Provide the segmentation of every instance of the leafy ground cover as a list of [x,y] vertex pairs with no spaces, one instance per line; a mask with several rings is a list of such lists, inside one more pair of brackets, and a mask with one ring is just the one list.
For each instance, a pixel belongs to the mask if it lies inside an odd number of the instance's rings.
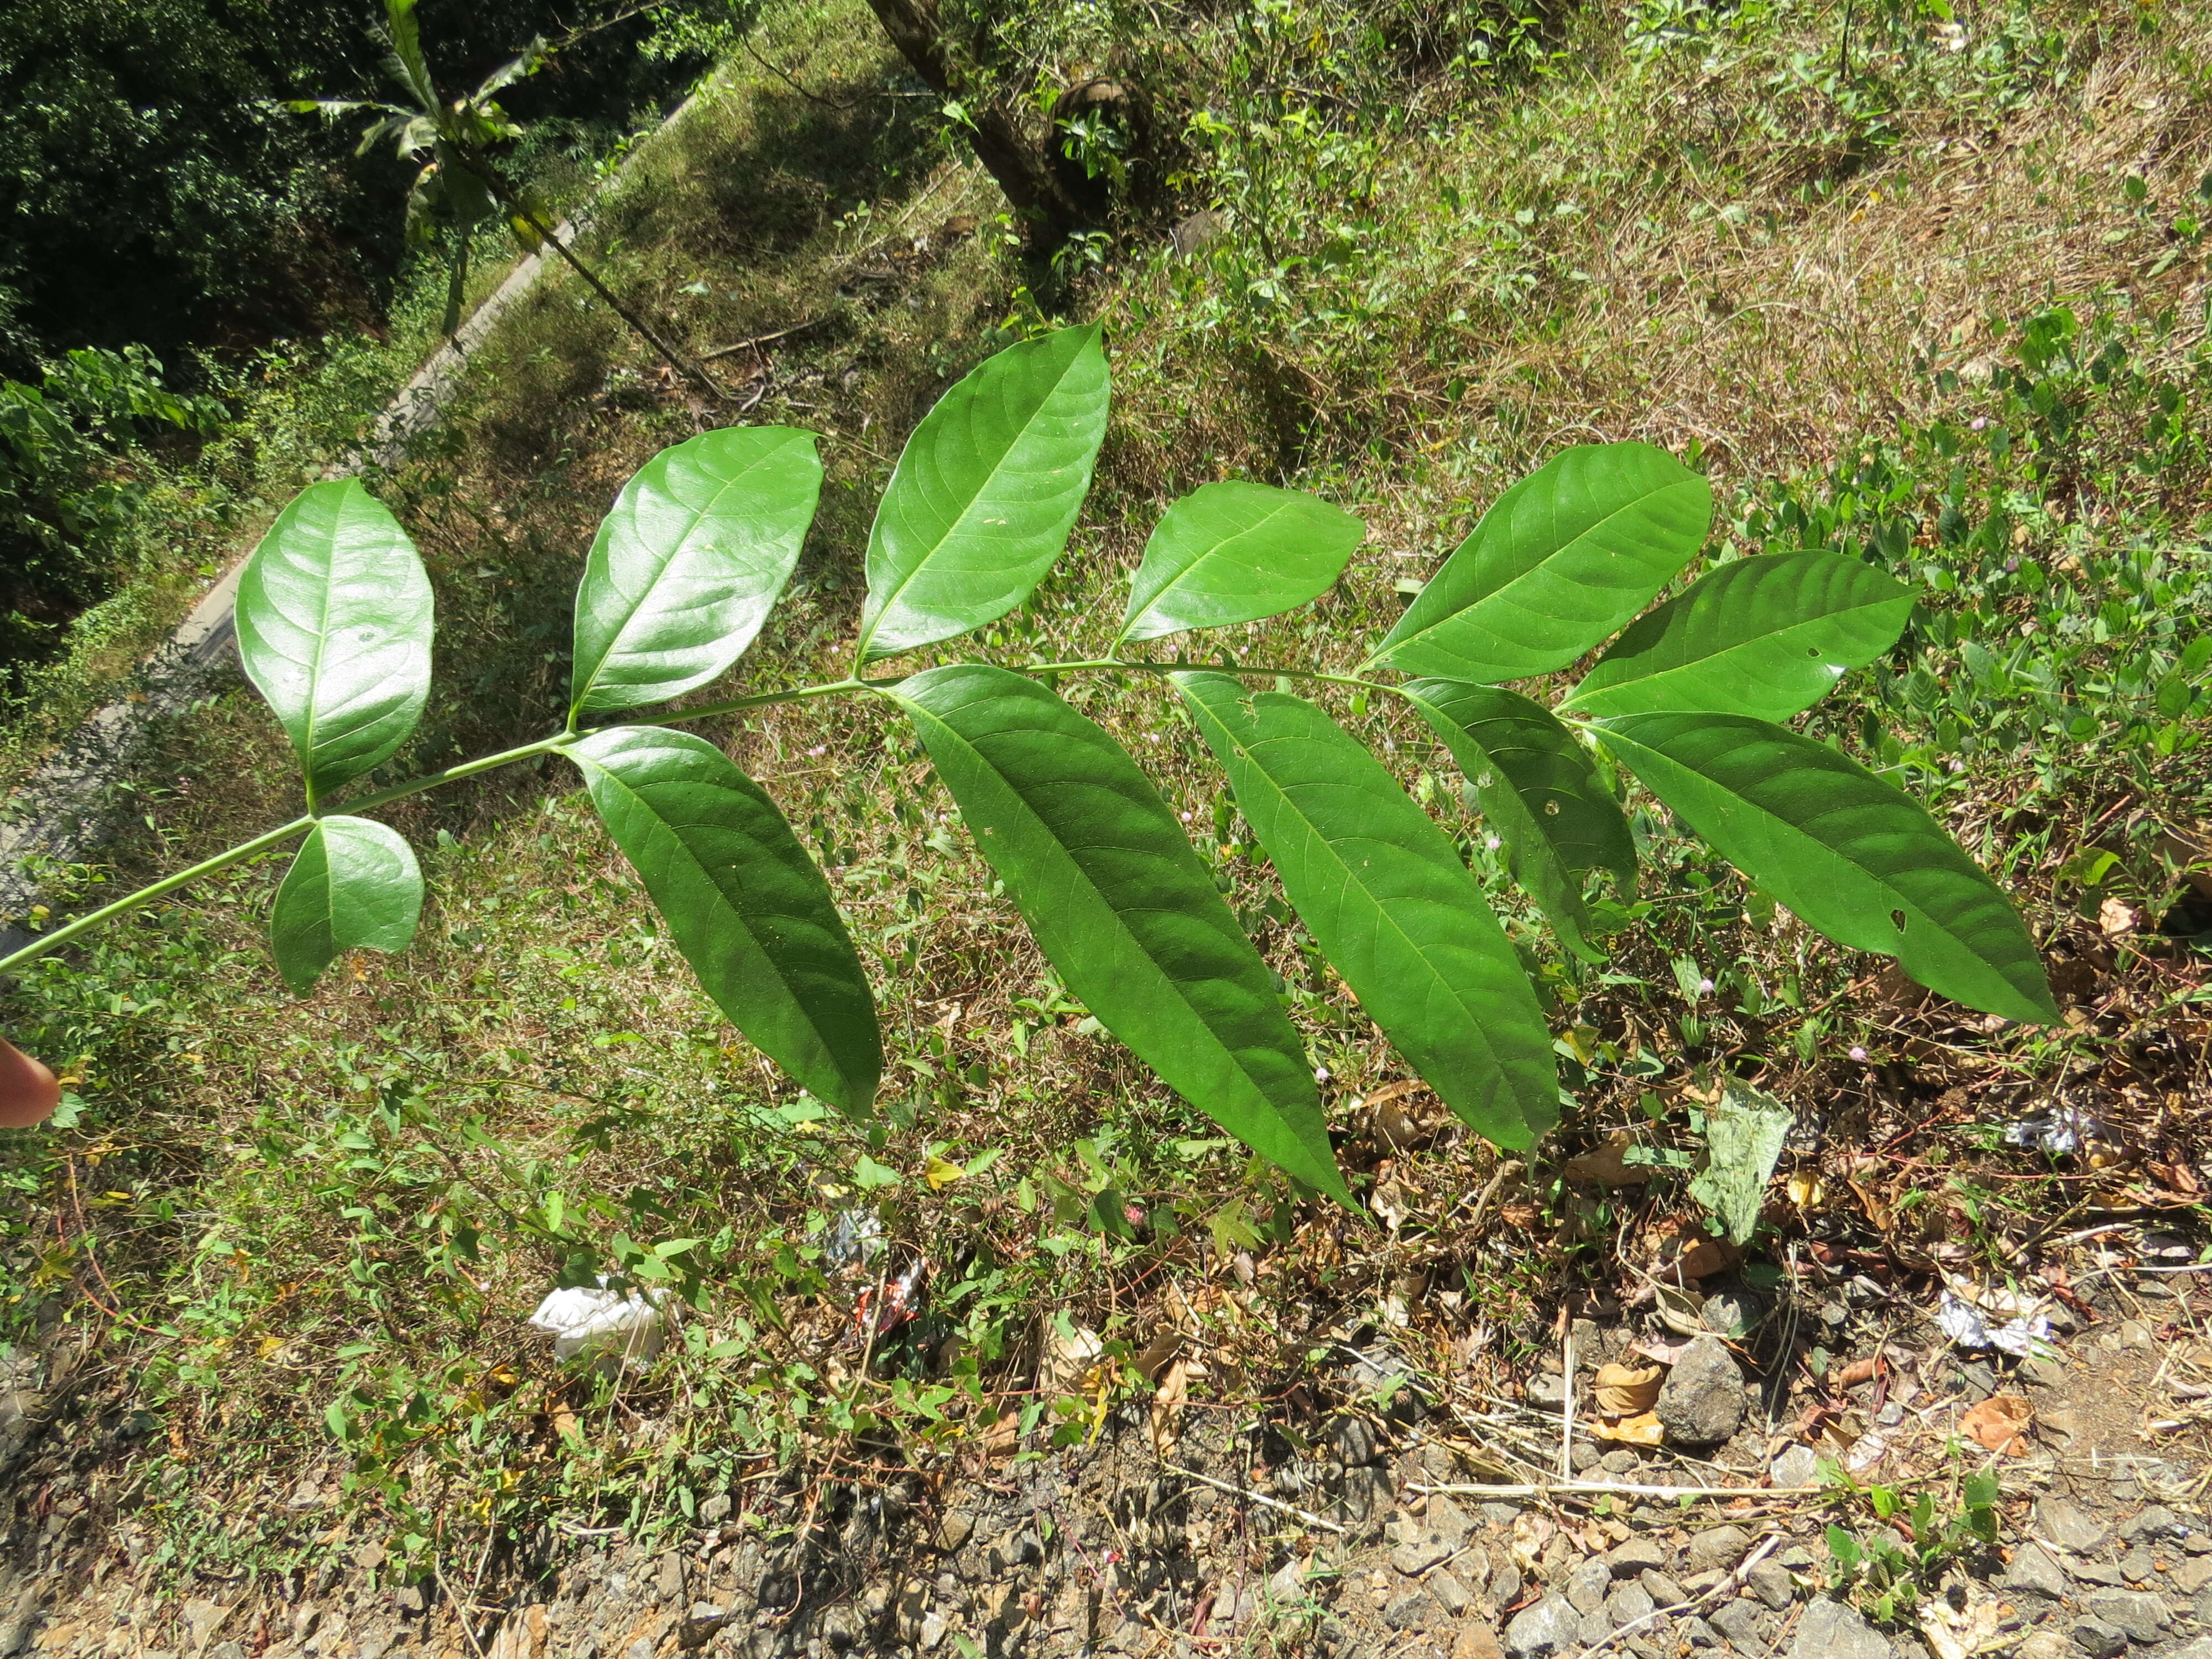
[[[1806,725],[1911,789],[2027,908],[2068,1016],[2046,1030],[1968,1016],[1811,937],[1631,792],[1644,886],[1592,908],[1605,962],[1563,954],[1506,885],[1501,848],[1426,726],[1392,710],[1341,703],[1484,877],[1546,999],[1571,1103],[1559,1135],[1509,1162],[1431,1109],[1284,908],[1194,730],[1152,686],[1101,680],[1066,690],[1145,761],[1271,966],[1321,1073],[1342,1161],[1379,1226],[1304,1206],[1107,1041],[1036,956],[903,732],[857,709],[773,708],[715,732],[820,853],[878,986],[891,1070],[881,1124],[860,1130],[798,1096],[719,1023],[570,785],[532,770],[404,808],[432,894],[413,953],[343,963],[304,1001],[276,987],[260,930],[278,869],[254,866],[27,974],[4,1005],[10,1034],[67,1067],[67,1124],[9,1139],[8,1321],[19,1351],[79,1336],[118,1374],[101,1505],[125,1504],[159,1571],[224,1573],[312,1564],[333,1546],[285,1497],[327,1479],[396,1582],[478,1562],[561,1522],[676,1531],[720,1495],[771,1531],[813,1516],[829,1472],[949,1468],[979,1440],[1073,1444],[1152,1384],[1144,1352],[1164,1300],[1263,1278],[1278,1309],[1195,1393],[1229,1418],[1288,1425],[1338,1385],[1312,1352],[1324,1324],[1372,1321],[1412,1376],[1500,1387],[1528,1370],[1579,1298],[1647,1307],[1741,1276],[1769,1291],[1833,1258],[1909,1285],[2000,1281],[2105,1217],[2155,1214],[2191,1230],[2203,1177],[2207,600],[2203,197],[2207,42],[2199,22],[2126,10],[1990,11],[1960,29],[1877,18],[1843,58],[1833,15],[1750,4],[1725,15],[1654,5],[1573,17],[1547,74],[1426,76],[1384,112],[1294,88],[1365,62],[1356,28],[1271,9],[1230,46],[1278,66],[1285,98],[1195,130],[1191,191],[1224,205],[1216,238],[1188,256],[1134,232],[1060,268],[1066,304],[1105,320],[1121,398],[1072,556],[981,643],[1008,656],[1096,654],[1119,623],[1119,585],[1162,504],[1217,477],[1296,483],[1361,513],[1375,533],[1316,610],[1250,630],[1250,655],[1348,666],[1501,487],[1569,441],[1638,437],[1696,458],[1715,484],[1723,546],[1864,556],[1914,591],[1906,639]],[[906,431],[951,377],[1037,325],[1051,276],[1022,264],[983,185],[927,127],[857,8],[779,13],[731,93],[680,130],[605,218],[600,246],[701,349],[756,342],[719,360],[748,416],[822,433],[824,507],[784,608],[738,672],[759,690],[817,678],[857,623],[866,520]],[[644,457],[711,418],[566,286],[550,286],[483,355],[464,410],[380,488],[427,554],[446,633],[413,769],[482,753],[561,718],[574,577],[605,501]],[[54,902],[80,903],[295,811],[283,741],[242,688],[178,723],[146,781],[147,824],[107,868],[68,872]],[[605,1376],[555,1365],[520,1323],[549,1285],[605,1273],[681,1294],[692,1311],[655,1367]],[[1733,1077],[1794,1115],[1742,1257],[1708,1234],[1695,1167]],[[930,1318],[880,1346],[854,1314],[923,1255]]]

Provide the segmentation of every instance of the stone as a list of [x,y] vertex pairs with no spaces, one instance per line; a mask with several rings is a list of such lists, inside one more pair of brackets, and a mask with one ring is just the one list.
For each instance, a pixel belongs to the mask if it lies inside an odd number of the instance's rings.
[[1605,1605],[1607,1615],[1616,1628],[1647,1619],[1656,1609],[1656,1605],[1652,1597],[1638,1583],[1620,1584],[1609,1594]]
[[1821,1597],[1810,1602],[1799,1623],[1789,1659],[1891,1659],[1890,1641],[1871,1628],[1856,1611],[1842,1602]]
[[2107,1529],[2069,1500],[2047,1495],[2037,1501],[2033,1511],[2033,1530],[2039,1537],[2069,1552],[2084,1554],[2102,1546],[2108,1535]]
[[1684,1643],[1696,1648],[1716,1648],[1721,1645],[1720,1637],[1702,1617],[1692,1615],[1680,1620],[1674,1626],[1675,1632]]
[[1765,1301],[1754,1292],[1740,1287],[1723,1287],[1707,1295],[1698,1315],[1704,1328],[1723,1337],[1740,1338],[1753,1331],[1765,1316]]
[[1576,1646],[1581,1615],[1565,1596],[1549,1595],[1514,1617],[1507,1627],[1504,1644],[1507,1659],[1549,1659]]
[[1585,1650],[1594,1650],[1607,1643],[1612,1635],[1613,1623],[1601,1605],[1597,1610],[1583,1615],[1577,1627],[1577,1637],[1579,1645]]
[[2173,1565],[2166,1581],[2183,1594],[2193,1596],[2212,1582],[2212,1556],[2197,1555],[2185,1558]]
[[1457,1617],[1466,1613],[1474,1602],[1474,1593],[1466,1583],[1449,1569],[1438,1570],[1428,1582],[1428,1589],[1431,1595],[1448,1614]]
[[1463,1626],[1455,1636],[1449,1659],[1506,1659],[1505,1651],[1496,1632],[1486,1622],[1474,1621]]
[[1557,1411],[1563,1409],[1565,1400],[1565,1382],[1556,1375],[1544,1374],[1530,1379],[1526,1388],[1525,1397],[1528,1405],[1539,1410]]
[[2072,1629],[2072,1637],[2076,1646],[2093,1659],[2115,1659],[2127,1650],[2128,1639],[2126,1633],[2118,1627],[2095,1618],[2084,1618],[2076,1621]]
[[930,1546],[941,1553],[950,1554],[957,1552],[969,1541],[975,1531],[975,1519],[972,1513],[959,1509],[946,1512],[929,1534]]
[[1662,1540],[1647,1534],[1630,1538],[1608,1552],[1605,1559],[1614,1577],[1638,1577],[1646,1572],[1662,1571],[1672,1563],[1673,1548]]
[[1337,1457],[1347,1468],[1371,1467],[1380,1460],[1382,1447],[1373,1425],[1364,1418],[1354,1414],[1339,1419],[1334,1429],[1333,1438]]
[[2195,1622],[2201,1626],[2212,1626],[2212,1587],[2199,1593],[2192,1605],[2191,1616]]
[[684,1585],[683,1563],[680,1556],[673,1551],[667,1551],[659,1557],[658,1577],[659,1599],[665,1601],[679,1602],[684,1599]]
[[1710,1447],[1728,1440],[1741,1424],[1747,1395],[1737,1364],[1725,1345],[1713,1336],[1699,1336],[1690,1341],[1669,1372],[1660,1391],[1656,1409],[1669,1443],[1694,1447]]
[[2078,1581],[2112,1588],[2124,1588],[2127,1582],[2125,1576],[2118,1566],[2107,1563],[2077,1562],[2071,1564],[2069,1570],[2072,1577]]
[[1933,1659],[1927,1644],[1918,1638],[1907,1634],[1902,1634],[1892,1638],[1890,1644],[1890,1659]]
[[2127,1553],[2120,1564],[2120,1571],[2128,1583],[2136,1585],[2149,1583],[2157,1575],[2157,1566],[2154,1558],[2148,1548],[2139,1544]]
[[2163,1597],[2152,1593],[2124,1589],[2101,1589],[2090,1594],[2084,1603],[2091,1617],[2122,1629],[2133,1640],[2146,1644],[2156,1643],[2172,1620]]
[[2056,1601],[2064,1598],[2069,1585],[2063,1566],[2043,1547],[2031,1541],[2021,1544],[1998,1583],[2006,1591],[2035,1595]]
[[1817,1483],[1819,1457],[1811,1449],[1801,1444],[1791,1444],[1772,1460],[1770,1468],[1771,1485],[1781,1488],[1809,1486]]
[[1767,1613],[1756,1601],[1740,1598],[1721,1604],[1708,1615],[1709,1621],[1731,1644],[1741,1649],[1754,1650],[1760,1646]]
[[1472,1519],[1447,1494],[1437,1493],[1429,1498],[1425,1515],[1426,1530],[1442,1538],[1455,1551],[1464,1544],[1472,1528]]
[[2075,1651],[2068,1637],[2058,1629],[2045,1626],[2029,1632],[2016,1651],[2016,1659],[2075,1659]]
[[1796,1600],[1796,1585],[1790,1574],[1772,1560],[1762,1560],[1753,1565],[1745,1575],[1746,1585],[1755,1597],[1770,1608],[1778,1611],[1787,1607]]
[[1668,1574],[1656,1571],[1647,1571],[1639,1577],[1639,1585],[1658,1607],[1677,1606],[1688,1598],[1682,1585]]
[[2154,1540],[2181,1538],[2188,1532],[2188,1526],[2171,1510],[2161,1505],[2150,1505],[2121,1524],[2120,1534],[2123,1538],[2132,1540]]
[[921,1620],[919,1635],[919,1645],[925,1652],[935,1650],[942,1641],[947,1631],[947,1622],[941,1612],[931,1611]]
[[1304,1564],[1294,1555],[1267,1582],[1268,1595],[1277,1607],[1287,1607],[1302,1600],[1304,1571]]
[[1753,1542],[1748,1534],[1735,1525],[1724,1525],[1694,1534],[1689,1540],[1686,1555],[1690,1571],[1695,1573],[1731,1570],[1739,1563]]
[[1576,1565],[1564,1588],[1565,1597],[1579,1613],[1587,1614],[1601,1610],[1612,1583],[1612,1569],[1601,1558],[1586,1558]]
[[1388,1517],[1395,1496],[1388,1471],[1368,1466],[1347,1469],[1340,1496],[1335,1506],[1334,1518],[1349,1526],[1356,1537],[1364,1540],[1379,1532]]
[[733,1500],[728,1492],[720,1492],[710,1496],[699,1504],[698,1513],[701,1521],[709,1526],[719,1524],[726,1519],[732,1510]]
[[1520,1600],[1524,1588],[1524,1581],[1517,1566],[1502,1550],[1488,1580],[1486,1595],[1492,1607],[1500,1609],[1511,1606]]
[[1415,1539],[1399,1544],[1390,1555],[1390,1564],[1398,1572],[1409,1576],[1418,1576],[1453,1553],[1455,1547],[1435,1531],[1425,1531]]
[[1404,1591],[1389,1600],[1382,1612],[1383,1621],[1394,1629],[1403,1631],[1424,1629],[1437,1614],[1436,1603],[1425,1589],[1415,1587]]

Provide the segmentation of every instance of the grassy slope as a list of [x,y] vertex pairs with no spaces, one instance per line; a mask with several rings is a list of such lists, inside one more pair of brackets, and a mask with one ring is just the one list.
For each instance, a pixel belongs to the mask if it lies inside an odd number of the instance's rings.
[[[2076,1176],[2023,1180],[1971,1127],[2043,1097],[2056,1075],[2094,1091],[2137,1170],[2194,1157],[2202,1034],[2170,999],[2194,987],[2190,958],[2117,957],[2072,912],[2108,898],[2165,912],[2177,842],[2203,819],[2202,706],[2175,665],[2203,623],[2209,500],[2199,439],[2204,265],[2168,228],[2187,210],[2208,120],[2204,34],[2070,13],[2048,36],[1970,19],[1969,51],[1860,42],[1879,95],[1824,84],[1833,20],[1790,7],[1750,9],[1709,42],[1624,49],[1622,17],[1577,23],[1572,51],[1533,88],[1420,91],[1405,116],[1276,155],[1297,179],[1196,262],[1134,241],[1085,282],[1116,341],[1117,411],[1099,489],[1062,567],[1036,603],[980,642],[1016,661],[1102,643],[1115,585],[1172,495],[1210,477],[1291,477],[1356,507],[1374,532],[1339,590],[1237,645],[1254,659],[1351,662],[1482,503],[1563,442],[1647,436],[1698,450],[1739,546],[1867,544],[1870,526],[1905,524],[1874,549],[1920,586],[1932,613],[1889,663],[1814,718],[1888,765],[2004,872],[2072,976],[2077,1026],[2057,1036],[1988,1031],[1923,1007],[1875,969],[1761,914],[1754,896],[1648,811],[1642,921],[1605,973],[1561,961],[1519,902],[1442,758],[1402,722],[1361,716],[1410,784],[1455,827],[1556,1000],[1580,1105],[1566,1151],[1620,1127],[1687,1147],[1684,1091],[1724,1058],[1829,1122],[1828,1151],[1808,1158],[1844,1198],[1814,1227],[1967,1265],[2017,1244],[2091,1195]],[[955,826],[905,732],[848,705],[792,708],[719,733],[818,850],[877,971],[894,1074],[884,1127],[866,1134],[814,1117],[717,1019],[574,791],[550,768],[405,804],[434,895],[416,949],[335,969],[313,999],[277,986],[257,933],[274,865],[211,884],[11,994],[7,1026],[27,1048],[68,1062],[84,1113],[72,1128],[14,1139],[9,1280],[19,1332],[58,1318],[101,1331],[157,1431],[137,1524],[184,1560],[286,1559],[314,1546],[283,1501],[301,1480],[349,1475],[404,1564],[555,1508],[659,1520],[750,1462],[844,1443],[858,1410],[887,1414],[912,1445],[958,1437],[972,1387],[1022,1389],[1053,1315],[1140,1337],[1163,1269],[1171,1278],[1246,1248],[1290,1294],[1266,1382],[1297,1376],[1309,1326],[1373,1310],[1426,1274],[1471,1300],[1428,1306],[1402,1338],[1413,1358],[1439,1364],[1468,1316],[1547,1327],[1563,1289],[1615,1275],[1675,1226],[1680,1197],[1555,1186],[1551,1150],[1481,1237],[1449,1219],[1495,1155],[1454,1130],[1395,1158],[1355,1093],[1401,1073],[1340,986],[1316,970],[1191,734],[1150,689],[1088,682],[1070,690],[1190,811],[1245,920],[1290,986],[1343,1128],[1348,1163],[1395,1230],[1293,1214],[1185,1107],[1057,1006],[1041,961]],[[1022,307],[985,185],[912,125],[865,11],[842,3],[787,17],[763,48],[805,88],[741,67],[626,192],[602,234],[629,291],[646,294],[702,346],[807,324],[784,342],[722,360],[752,418],[818,429],[830,471],[822,517],[790,598],[742,677],[763,690],[841,672],[858,608],[859,550],[902,434]],[[485,354],[466,410],[428,454],[380,484],[428,558],[439,593],[441,683],[410,767],[437,764],[534,734],[556,717],[567,603],[592,525],[621,481],[654,449],[694,429],[679,391],[567,285],[550,286]],[[700,1275],[678,1358],[617,1390],[561,1381],[518,1321],[567,1261],[635,1269],[637,1244],[696,1240],[677,1269]],[[896,1237],[927,1247],[963,1347],[943,1376],[858,1386],[846,1300],[808,1241],[864,1180]],[[172,732],[151,808],[114,878],[131,878],[224,844],[242,827],[294,810],[269,721],[234,692]],[[2089,345],[2029,376],[2080,420],[2062,435],[2032,391],[1988,383],[2020,356],[2019,322],[2069,299]],[[1088,1194],[1110,1183],[1183,1237],[1105,1240],[1085,1223]],[[2101,886],[2060,878],[2091,823],[2119,856]],[[997,1160],[933,1189],[926,1159]],[[2087,362],[2105,338],[2125,353],[2117,374]]]

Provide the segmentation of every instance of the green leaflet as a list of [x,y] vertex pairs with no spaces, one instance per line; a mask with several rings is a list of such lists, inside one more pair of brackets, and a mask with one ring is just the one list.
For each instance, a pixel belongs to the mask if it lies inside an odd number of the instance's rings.
[[276,893],[270,917],[273,951],[281,975],[295,994],[307,995],[329,963],[348,950],[364,948],[394,953],[406,950],[416,929],[424,894],[419,867],[410,848],[398,832],[380,823],[354,817],[331,816],[320,818],[305,838]]
[[866,556],[868,590],[857,655],[861,665],[957,636],[1013,609],[1042,578],[1062,550],[1090,484],[1108,416],[1109,374],[1097,325],[1061,330],[1000,352],[954,386],[915,428],[878,507]]
[[1239,808],[1271,858],[1292,904],[1377,1026],[1461,1119],[1501,1146],[1525,1149],[1557,1121],[1559,1091],[1549,1030],[1520,961],[1451,842],[1370,753],[1310,702],[1280,693],[1249,694],[1230,676],[1193,672],[1173,677],[1206,741],[1228,775]]
[[1185,629],[1213,628],[1273,617],[1312,600],[1333,584],[1367,532],[1363,520],[1310,495],[1244,482],[1208,483],[1171,505],[1155,527],[1134,576],[1119,641],[1152,639]]
[[355,478],[311,484],[284,509],[248,560],[240,579],[235,623],[241,664],[284,728],[299,757],[310,801],[372,769],[404,744],[420,718],[429,685],[434,599],[421,561],[398,521]]
[[1306,1055],[1280,1005],[1273,979],[1241,931],[1172,815],[1149,781],[1108,734],[1033,679],[985,665],[952,665],[911,677],[890,693],[908,714],[989,864],[1006,884],[1048,961],[1099,1021],[1200,1109],[1293,1176],[1348,1203]]
[[1613,717],[1593,723],[1603,743],[1687,825],[1811,927],[1846,946],[1893,956],[1919,983],[1974,1008],[2027,1022],[2055,1022],[2058,1018],[2033,941],[2006,896],[1917,804],[1837,751],[1770,723],[1733,714],[1662,713]]
[[756,637],[790,576],[816,509],[823,473],[812,433],[765,426],[715,429],[662,451],[631,477],[599,530],[580,585],[575,609],[570,715],[608,711],[675,697],[714,680],[734,663]]
[[1638,877],[1633,841],[1626,820],[1575,736],[1541,706],[1509,690],[1425,678],[1399,688],[1441,738],[1474,789],[1484,815],[1503,841],[1513,876],[1537,900],[1565,945],[1589,961],[1601,958],[1587,938],[1590,924],[1583,897],[1583,878],[1593,870],[1607,870],[1631,892]]
[[1410,606],[1367,665],[1478,683],[1517,679],[1563,667],[1613,634],[1681,571],[1701,547],[1711,517],[1711,496],[1705,479],[1647,443],[1625,442],[1571,447],[1503,494]]
[[871,1108],[880,1076],[881,1052],[871,990],[825,882],[769,798],[716,747],[696,736],[660,728],[614,727],[594,732],[563,750],[578,764],[603,823],[635,867],[704,989],[745,1036],[821,1100],[856,1116]]
[[1728,1239],[1740,1246],[1751,1240],[1763,1203],[1765,1187],[1785,1144],[1795,1115],[1781,1101],[1731,1075],[1723,1080],[1721,1099],[1705,1112],[1708,1164],[1690,1181],[1690,1194],[1723,1224]]
[[1896,641],[1914,603],[1910,591],[1863,560],[1821,551],[1751,556],[1720,565],[1677,597],[1633,623],[1560,706],[1596,716],[1680,709],[1726,712],[1779,722],[1814,705],[1849,670],[1872,662]]

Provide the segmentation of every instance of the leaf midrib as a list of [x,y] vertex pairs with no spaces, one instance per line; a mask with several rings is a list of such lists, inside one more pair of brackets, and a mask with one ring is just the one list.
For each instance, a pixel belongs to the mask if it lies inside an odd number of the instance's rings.
[[[1294,510],[1291,501],[1275,502],[1263,517],[1202,549],[1152,596],[1133,609],[1115,638],[1115,644],[1124,641],[1137,623],[1158,609],[1161,604],[1183,584],[1209,556],[1218,553],[1231,543],[1259,532],[1282,515]],[[1166,631],[1187,631],[1188,623],[1182,628]]]

